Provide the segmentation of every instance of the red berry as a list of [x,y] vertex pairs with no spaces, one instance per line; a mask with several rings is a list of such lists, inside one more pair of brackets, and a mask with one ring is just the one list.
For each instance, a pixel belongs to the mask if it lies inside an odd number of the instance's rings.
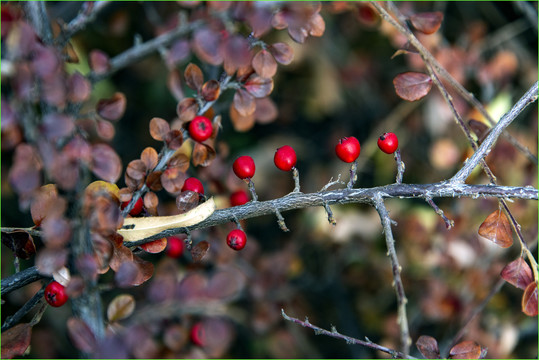
[[249,201],[249,197],[246,191],[243,190],[239,190],[231,194],[230,198],[230,202],[231,206],[237,206],[242,205],[248,202]]
[[253,159],[249,156],[241,156],[234,161],[233,166],[233,170],[236,175],[241,179],[252,178],[255,172],[255,164]]
[[66,303],[68,299],[66,292],[65,287],[56,281],[53,281],[47,285],[44,293],[45,299],[51,306],[55,307],[59,307]]
[[212,124],[210,120],[206,117],[202,116],[196,116],[188,125],[189,136],[194,140],[201,142],[207,140],[211,135],[213,131]]
[[200,322],[196,322],[191,329],[190,336],[191,340],[194,344],[199,346],[203,346],[205,342],[205,330],[202,323]]
[[184,243],[183,239],[175,236],[171,236],[167,238],[167,242],[166,255],[172,258],[178,258],[183,254],[184,248]]
[[198,193],[202,195],[204,194],[204,189],[202,184],[197,178],[191,177],[186,179],[182,188],[181,191],[184,191],[189,190]]
[[294,150],[291,146],[286,145],[277,149],[274,156],[274,162],[277,167],[281,170],[286,171],[290,171],[296,164],[296,154]]
[[[135,216],[139,215],[142,211],[143,207],[143,201],[141,197],[136,201],[136,202],[132,209],[129,213],[131,216]],[[129,201],[128,201],[121,203],[121,209],[124,209],[129,203]]]
[[380,136],[377,142],[380,149],[384,152],[388,154],[392,154],[393,153],[397,150],[398,146],[398,139],[396,135],[394,133],[388,132],[389,133],[385,133]]
[[230,231],[227,237],[227,245],[231,248],[235,250],[240,250],[244,248],[246,244],[246,235],[242,230],[238,229],[233,229],[235,230]]
[[336,153],[339,158],[346,163],[350,163],[355,161],[358,157],[360,153],[360,144],[356,137],[350,136],[352,137],[345,137],[341,138],[335,148]]

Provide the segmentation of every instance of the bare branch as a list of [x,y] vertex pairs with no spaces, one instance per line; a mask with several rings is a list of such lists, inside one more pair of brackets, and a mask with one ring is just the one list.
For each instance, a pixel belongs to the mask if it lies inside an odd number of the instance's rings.
[[23,3],[24,8],[29,21],[31,23],[37,34],[43,41],[46,44],[52,44],[53,36],[50,21],[46,9],[46,2],[42,1],[30,1]]
[[78,15],[74,18],[67,24],[64,26],[62,36],[58,39],[58,43],[63,46],[66,42],[70,40],[76,33],[84,29],[89,23],[93,22],[98,14],[105,8],[113,2],[107,1],[97,1],[91,2],[87,1],[89,2],[84,2]]
[[1,330],[3,332],[8,329],[19,323],[21,319],[37,305],[44,300],[44,286],[38,292],[19,309],[16,313],[11,316],[8,316],[5,321],[2,325]]
[[9,293],[26,285],[39,280],[46,277],[38,272],[37,266],[34,266],[21,271],[14,274],[1,280],[1,292],[2,296],[3,296]]
[[398,305],[398,323],[400,327],[401,343],[403,353],[408,355],[411,342],[406,311],[407,299],[404,290],[404,288],[400,274],[401,274],[402,268],[399,263],[395,247],[394,239],[391,228],[391,220],[388,212],[385,206],[381,193],[377,193],[374,198],[374,205],[379,214],[383,228],[386,241],[386,245],[388,250],[387,254],[391,261],[393,277],[393,284],[396,293]]

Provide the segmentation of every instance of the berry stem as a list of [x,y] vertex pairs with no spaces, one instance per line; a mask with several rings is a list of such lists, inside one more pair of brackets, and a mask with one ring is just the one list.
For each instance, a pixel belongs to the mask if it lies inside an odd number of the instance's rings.
[[397,174],[396,181],[397,185],[402,183],[403,176],[405,169],[405,165],[401,158],[400,149],[397,149],[394,154],[394,157],[397,164]]
[[248,186],[252,196],[253,202],[257,202],[258,200],[258,198],[255,190],[254,183],[251,179],[252,178],[248,178]]
[[350,179],[347,186],[348,189],[352,189],[357,179],[357,160],[355,160],[352,164],[350,170]]
[[292,168],[294,181],[295,182],[295,186],[293,192],[294,193],[299,193],[300,191],[299,173],[299,172],[296,167],[294,167]]

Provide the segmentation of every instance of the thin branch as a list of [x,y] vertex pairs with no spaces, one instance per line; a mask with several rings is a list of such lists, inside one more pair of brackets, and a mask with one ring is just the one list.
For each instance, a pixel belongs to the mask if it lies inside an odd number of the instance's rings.
[[14,314],[12,316],[8,316],[5,321],[2,325],[1,330],[3,332],[14,326],[16,324],[20,322],[22,318],[44,299],[44,286]]
[[46,45],[52,44],[53,36],[50,21],[46,9],[46,1],[29,1],[23,3],[24,8],[29,21],[31,23],[37,34],[43,41]]
[[442,219],[443,219],[447,229],[451,229],[454,225],[454,221],[449,219],[444,213],[434,202],[431,197],[426,197],[425,199],[427,202]]
[[61,46],[65,45],[76,33],[84,29],[89,23],[93,22],[99,13],[105,8],[113,2],[109,1],[87,1],[82,4],[81,10],[76,17],[71,20],[68,24],[64,25],[63,32],[60,37],[57,41]]
[[482,142],[478,149],[459,171],[449,180],[452,182],[464,182],[469,176],[472,171],[483,158],[487,155],[499,136],[510,123],[530,104],[536,101],[538,96],[538,82],[535,83],[510,110],[509,112],[505,114]]
[[386,208],[381,194],[377,193],[374,198],[374,205],[379,214],[383,228],[383,232],[386,240],[386,245],[388,250],[387,254],[391,261],[393,277],[393,284],[396,293],[398,305],[398,323],[400,327],[401,343],[403,353],[408,355],[411,343],[411,339],[409,331],[406,309],[407,300],[402,282],[401,275],[402,268],[399,263],[395,247],[395,244],[391,228],[391,220],[388,212]]
[[29,228],[7,227],[2,227],[0,230],[3,233],[8,233],[18,231],[23,231],[27,233],[32,236],[36,236],[41,237],[42,235],[42,231],[34,228]]
[[182,25],[171,31],[161,35],[146,42],[141,44],[138,44],[116,56],[110,60],[110,68],[106,72],[98,74],[91,72],[88,76],[89,80],[94,83],[108,77],[117,71],[129,65],[139,61],[145,57],[150,55],[160,48],[170,44],[180,37],[185,36],[201,26],[203,21],[198,20],[187,24]]
[[304,321],[298,319],[293,317],[288,316],[284,311],[284,309],[281,309],[281,314],[284,319],[293,323],[298,324],[304,327],[314,330],[316,335],[324,335],[335,338],[343,340],[348,344],[352,344],[359,345],[386,353],[391,355],[392,358],[417,359],[399,351],[394,350],[375,343],[367,339],[366,341],[350,337],[342,334],[337,331],[333,326],[331,331],[326,330],[310,323],[308,319]]
[[16,273],[1,280],[1,292],[2,296],[3,296],[26,285],[47,277],[39,273],[37,268],[38,267],[34,266]]
[[[433,184],[393,184],[379,187],[367,188],[342,189],[312,193],[298,193],[294,195],[266,201],[252,201],[246,204],[230,208],[216,210],[212,215],[202,222],[187,228],[191,230],[211,227],[227,223],[235,216],[240,220],[274,214],[276,208],[281,212],[310,207],[336,204],[359,203],[371,204],[376,193],[383,193],[385,198],[420,198],[425,199],[428,195],[432,198],[481,197],[510,198],[532,200],[538,200],[538,190],[531,186],[523,187],[516,187],[484,185],[452,184],[448,182],[440,182]],[[138,246],[153,240],[186,232],[186,228],[181,227],[167,230],[142,240],[131,242],[126,242],[126,247]]]

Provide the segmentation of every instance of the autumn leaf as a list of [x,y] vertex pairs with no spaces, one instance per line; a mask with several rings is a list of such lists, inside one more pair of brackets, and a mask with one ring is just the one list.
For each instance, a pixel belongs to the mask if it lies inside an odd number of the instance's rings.
[[192,260],[195,262],[200,262],[207,252],[208,252],[210,245],[207,241],[202,241],[197,244],[191,249]]
[[534,281],[528,285],[525,290],[522,299],[522,311],[527,315],[533,317],[538,315],[538,292],[537,283]]
[[512,285],[521,289],[525,289],[533,280],[532,271],[528,264],[527,264],[525,260],[520,257],[519,258],[506,265],[503,269],[501,273],[501,277]]
[[425,34],[431,34],[437,31],[441,25],[443,18],[443,13],[438,11],[436,12],[425,12],[416,14],[410,17],[410,21],[414,28]]
[[420,99],[427,95],[431,89],[432,85],[432,79],[427,75],[422,73],[412,72],[407,72],[398,75],[394,78],[393,82],[397,95],[403,99],[409,101],[415,101]]
[[1,339],[1,357],[4,359],[9,359],[13,358],[17,356],[22,356],[26,351],[30,344],[32,329],[31,325],[27,323],[20,323],[11,328],[7,330],[2,332]]
[[92,352],[96,349],[97,343],[96,337],[93,332],[90,328],[82,319],[74,317],[68,318],[67,324],[68,334],[72,342],[78,350],[88,353]]
[[135,300],[133,296],[128,294],[123,294],[117,296],[112,300],[107,309],[107,317],[110,322],[114,322],[128,317],[134,312],[135,306]]
[[508,220],[504,212],[499,209],[490,214],[480,226],[478,231],[479,235],[493,242],[503,248],[508,248],[513,244],[512,231]]
[[198,66],[192,63],[190,63],[186,68],[184,74],[185,80],[187,85],[191,88],[197,91],[201,89],[204,80],[202,71],[201,70]]
[[474,341],[464,341],[451,348],[449,359],[478,359],[481,354],[481,346]]
[[416,346],[423,356],[428,359],[440,359],[440,353],[438,345],[436,339],[430,336],[423,335],[418,338],[416,342]]

